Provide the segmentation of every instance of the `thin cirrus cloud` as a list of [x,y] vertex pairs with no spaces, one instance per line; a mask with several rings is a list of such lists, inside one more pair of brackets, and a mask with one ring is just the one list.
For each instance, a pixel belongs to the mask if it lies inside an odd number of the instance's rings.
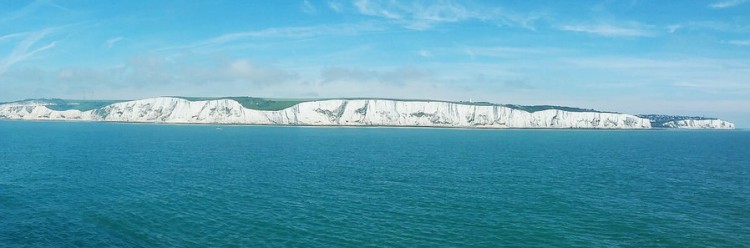
[[317,8],[313,5],[307,0],[304,0],[302,3],[301,9],[304,13],[312,15],[317,13]]
[[123,37],[113,37],[115,38],[111,38],[105,41],[105,44],[107,48],[111,48],[117,43],[123,40],[125,38]]
[[17,10],[7,14],[0,18],[0,23],[4,23],[13,21],[30,15],[36,11],[41,7],[43,6],[43,2],[41,1],[34,1],[29,4]]
[[675,86],[700,90],[709,93],[723,93],[727,92],[734,93],[741,93],[745,94],[750,92],[750,85],[743,84],[736,82],[728,82],[718,83],[710,81],[704,80],[702,81],[685,81],[677,82],[673,84]]
[[14,34],[9,34],[1,36],[0,37],[0,42],[2,42],[6,40],[9,40],[26,35],[25,33],[12,33]]
[[327,2],[328,7],[335,12],[339,13],[342,12],[344,7],[343,7],[342,3],[334,1],[331,1]]
[[339,36],[356,35],[366,33],[386,31],[386,27],[370,22],[360,22],[362,23],[321,25],[310,26],[277,27],[258,30],[228,33],[203,40],[201,40],[185,45],[172,46],[159,49],[156,51],[191,49],[207,49],[219,47],[229,44],[240,42],[250,41],[255,38],[277,38],[298,39],[322,36]]
[[431,52],[427,50],[422,49],[417,52],[419,56],[423,57],[424,58],[428,58],[433,56],[432,52]]
[[750,62],[743,59],[717,58],[706,58],[702,57],[690,58],[661,58],[657,59],[634,56],[590,56],[586,57],[562,59],[562,62],[584,68],[597,68],[630,71],[637,69],[643,71],[657,71],[662,72],[671,71],[684,74],[695,72],[715,72],[715,76],[720,74],[729,75],[733,72],[740,71],[750,72]]
[[750,32],[750,26],[744,24],[739,22],[733,21],[689,21],[687,22],[679,23],[671,25],[665,27],[669,33],[673,33],[680,30],[690,31],[694,31],[698,30],[703,31],[719,32],[734,33],[746,33]]
[[16,44],[8,55],[0,59],[0,75],[3,75],[9,68],[15,64],[31,58],[36,54],[55,47],[58,41],[52,41],[44,45],[38,46],[37,44],[51,33],[53,32],[53,29],[50,28],[39,31],[26,33],[18,33],[7,35],[0,37],[0,42],[3,42],[20,38],[22,37],[22,40]]
[[607,23],[601,23],[599,24],[584,24],[564,25],[559,27],[560,30],[574,32],[593,34],[595,35],[611,37],[646,37],[655,35],[650,29],[650,27],[645,25],[634,23],[630,23],[626,25],[615,25]]
[[710,8],[719,9],[729,8],[737,6],[743,4],[747,2],[747,0],[721,0],[723,1],[718,1],[713,3],[709,5]]
[[699,90],[716,94],[734,95],[739,92],[747,93],[750,87],[745,81],[750,75],[750,63],[741,59],[695,58],[690,59],[680,58],[661,58],[655,59],[619,56],[615,57],[560,58],[561,66],[569,66],[573,69],[603,72],[615,78],[621,77],[637,79],[643,83],[654,85],[670,84],[685,89]]
[[363,82],[385,84],[405,85],[410,82],[434,82],[438,81],[433,73],[416,67],[402,67],[385,70],[359,69],[339,67],[323,68],[321,72],[322,83],[330,83],[342,81],[347,82]]
[[746,39],[748,40],[734,40],[727,42],[730,44],[741,46],[750,46],[750,39]]
[[67,8],[57,4],[49,0],[35,0],[21,8],[11,12],[3,14],[0,18],[0,24],[6,23],[10,23],[14,21],[20,20],[33,15],[41,10],[46,9],[60,10],[70,12],[71,10]]
[[[496,9],[482,10],[475,8],[470,8],[457,2],[449,1],[428,4],[421,2],[416,2],[409,4],[392,1],[388,2],[364,0],[356,0],[351,4],[358,14],[380,18],[393,22],[391,23],[373,20],[356,23],[347,23],[306,26],[275,27],[257,30],[234,32],[225,34],[183,45],[172,46],[159,49],[156,51],[190,49],[220,49],[226,45],[247,42],[253,43],[254,38],[273,38],[304,39],[323,36],[347,36],[371,33],[396,32],[392,24],[400,25],[408,29],[417,30],[426,30],[442,23],[454,23],[472,20],[478,20],[491,22],[501,26],[516,26],[532,30],[534,22],[542,17],[538,14],[528,15],[520,15],[507,12],[501,12]],[[302,11],[312,15],[317,9],[309,1],[302,1]],[[344,4],[334,1],[328,1],[328,7],[337,13],[344,11]]]
[[507,58],[531,56],[539,56],[544,55],[546,56],[557,55],[564,51],[563,49],[546,47],[521,47],[499,46],[493,46],[489,47],[463,47],[461,50],[463,51],[472,58],[480,57],[503,58]]
[[385,1],[357,0],[352,3],[358,13],[367,16],[377,17],[397,23],[408,29],[419,30],[427,30],[439,25],[449,23],[456,23],[468,21],[480,21],[495,24],[499,26],[515,26],[525,28],[530,30],[534,30],[534,22],[542,18],[544,16],[536,13],[519,14],[497,8],[489,7],[479,7],[462,4],[463,2],[448,1],[428,2],[423,2],[419,1],[413,2]]
[[[295,73],[269,65],[260,64],[246,59],[218,60],[212,60],[207,56],[195,55],[186,61],[177,61],[156,55],[134,57],[118,67],[106,68],[68,67],[55,72],[57,81],[87,87],[95,87],[99,85],[106,85],[112,89],[142,88],[146,90],[169,87],[175,88],[192,87],[200,87],[208,85],[226,84],[236,86],[241,85],[260,88],[275,84],[288,82],[297,77]],[[206,61],[199,65],[194,61]]]
[[377,2],[366,0],[358,0],[353,3],[355,7],[361,14],[381,17],[389,19],[400,19],[405,18],[400,14],[396,12],[401,12],[404,8],[400,5],[394,2],[387,3]]

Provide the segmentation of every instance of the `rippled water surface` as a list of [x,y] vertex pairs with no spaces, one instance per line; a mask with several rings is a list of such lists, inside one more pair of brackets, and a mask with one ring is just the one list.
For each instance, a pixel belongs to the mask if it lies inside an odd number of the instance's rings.
[[124,247],[223,246],[329,247],[396,246],[514,246],[533,245],[570,246],[713,246],[740,247],[750,245],[750,131],[706,131],[476,130],[384,128],[324,128],[33,122],[0,121],[0,247],[114,246]]

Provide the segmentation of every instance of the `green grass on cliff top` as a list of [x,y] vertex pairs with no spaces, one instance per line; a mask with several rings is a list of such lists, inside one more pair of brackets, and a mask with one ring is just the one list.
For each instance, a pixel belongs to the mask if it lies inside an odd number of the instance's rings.
[[[173,96],[175,97],[191,101],[199,101],[225,99],[235,100],[240,103],[243,107],[256,110],[273,111],[282,110],[303,102],[338,99],[353,100],[375,99],[380,100],[415,101],[434,102],[442,102],[481,106],[502,106],[530,112],[534,112],[552,109],[562,110],[572,112],[603,112],[590,109],[549,105],[534,105],[530,106],[506,104],[497,104],[486,102],[451,101],[435,100],[411,99],[373,98],[307,98],[303,99],[295,98],[268,98],[246,97],[191,97]],[[48,102],[47,108],[60,111],[73,109],[83,111],[101,108],[114,103],[123,102],[129,100],[79,100],[57,99],[27,99],[19,102],[34,100]]]
[[340,99],[351,100],[360,100],[371,99],[384,100],[407,101],[438,102],[444,102],[480,106],[502,106],[522,110],[529,112],[534,112],[552,109],[562,110],[572,112],[603,112],[591,109],[587,109],[571,107],[548,105],[535,105],[531,106],[504,104],[497,104],[486,102],[449,101],[437,100],[411,99],[374,98],[328,98],[306,99],[282,98],[266,98],[244,97],[218,97],[214,98],[208,97],[178,97],[192,101],[208,100],[225,99],[229,99],[237,101],[243,105],[246,108],[258,110],[267,110],[272,111],[285,109],[303,102]]

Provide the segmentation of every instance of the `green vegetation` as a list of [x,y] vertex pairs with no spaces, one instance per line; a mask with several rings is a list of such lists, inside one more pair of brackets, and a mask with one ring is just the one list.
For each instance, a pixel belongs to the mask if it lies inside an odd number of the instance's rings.
[[553,109],[566,111],[571,112],[591,112],[606,113],[610,113],[612,112],[607,112],[599,111],[592,109],[587,109],[572,107],[559,106],[549,105],[532,105],[528,106],[520,105],[503,105],[503,106],[516,109],[523,110],[529,112],[534,112]]
[[[373,98],[309,98],[305,99],[291,98],[269,98],[247,97],[194,97],[172,96],[191,101],[201,101],[227,99],[237,101],[244,107],[249,109],[269,111],[275,111],[282,110],[303,102],[330,100],[387,100],[411,102],[440,102],[480,106],[501,106],[525,111],[532,112],[554,109],[572,112],[591,112],[610,113],[595,110],[571,107],[548,105],[531,105],[531,106],[507,104],[497,104],[486,102],[453,101],[414,99]],[[17,102],[32,101],[40,101],[48,103],[47,107],[51,109],[60,111],[73,109],[83,111],[101,108],[110,104],[126,101],[127,100],[75,100],[53,99],[28,99]],[[358,112],[364,113],[367,109],[359,109]]]
[[54,99],[54,101],[50,101],[51,104],[46,107],[53,110],[61,111],[66,110],[75,110],[86,111],[101,108],[108,105],[119,102],[123,102],[125,100],[70,100]]
[[299,102],[322,100],[344,99],[345,100],[368,100],[372,99],[379,100],[391,100],[395,101],[418,102],[442,102],[460,104],[466,105],[483,106],[501,106],[525,111],[530,112],[534,112],[552,109],[554,109],[572,112],[587,112],[610,113],[615,113],[613,112],[609,112],[599,111],[591,109],[585,109],[581,108],[560,106],[550,105],[534,105],[526,106],[522,105],[504,104],[498,104],[487,102],[479,102],[457,101],[430,100],[420,99],[403,99],[381,98],[332,98],[330,99],[317,99],[299,100]]
[[244,97],[180,97],[176,97],[179,98],[191,101],[201,101],[212,100],[227,99],[234,100],[238,102],[244,107],[250,109],[272,111],[282,110],[293,106],[299,103],[307,101],[314,101],[315,99],[304,100],[296,99],[272,99],[266,98]]
[[51,99],[27,99],[19,101],[11,102],[0,103],[1,104],[6,104],[15,103],[19,104],[28,103],[43,103],[47,108],[58,111],[73,110],[87,111],[100,108],[114,103],[126,101],[127,100],[73,100],[59,99],[53,98]]

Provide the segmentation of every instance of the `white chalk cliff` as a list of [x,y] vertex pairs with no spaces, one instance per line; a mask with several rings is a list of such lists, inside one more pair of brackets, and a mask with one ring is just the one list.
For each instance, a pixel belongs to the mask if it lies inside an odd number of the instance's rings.
[[719,119],[704,119],[694,120],[690,119],[688,120],[680,120],[670,121],[662,124],[662,126],[671,128],[690,129],[736,129],[733,123],[729,122]]
[[180,98],[164,97],[146,99],[115,103],[104,107],[87,111],[70,110],[60,111],[51,110],[42,102],[35,101],[10,103],[0,105],[0,118],[30,120],[70,120],[120,122],[187,123],[237,124],[349,126],[405,126],[438,127],[503,128],[590,128],[613,129],[640,129],[651,128],[650,120],[632,115],[616,113],[586,112],[573,112],[554,109],[530,112],[503,106],[485,106],[437,101],[409,101],[374,99],[361,99],[353,100],[339,99],[302,102],[286,109],[275,111],[248,109],[235,100],[224,99],[201,101],[190,101]]

